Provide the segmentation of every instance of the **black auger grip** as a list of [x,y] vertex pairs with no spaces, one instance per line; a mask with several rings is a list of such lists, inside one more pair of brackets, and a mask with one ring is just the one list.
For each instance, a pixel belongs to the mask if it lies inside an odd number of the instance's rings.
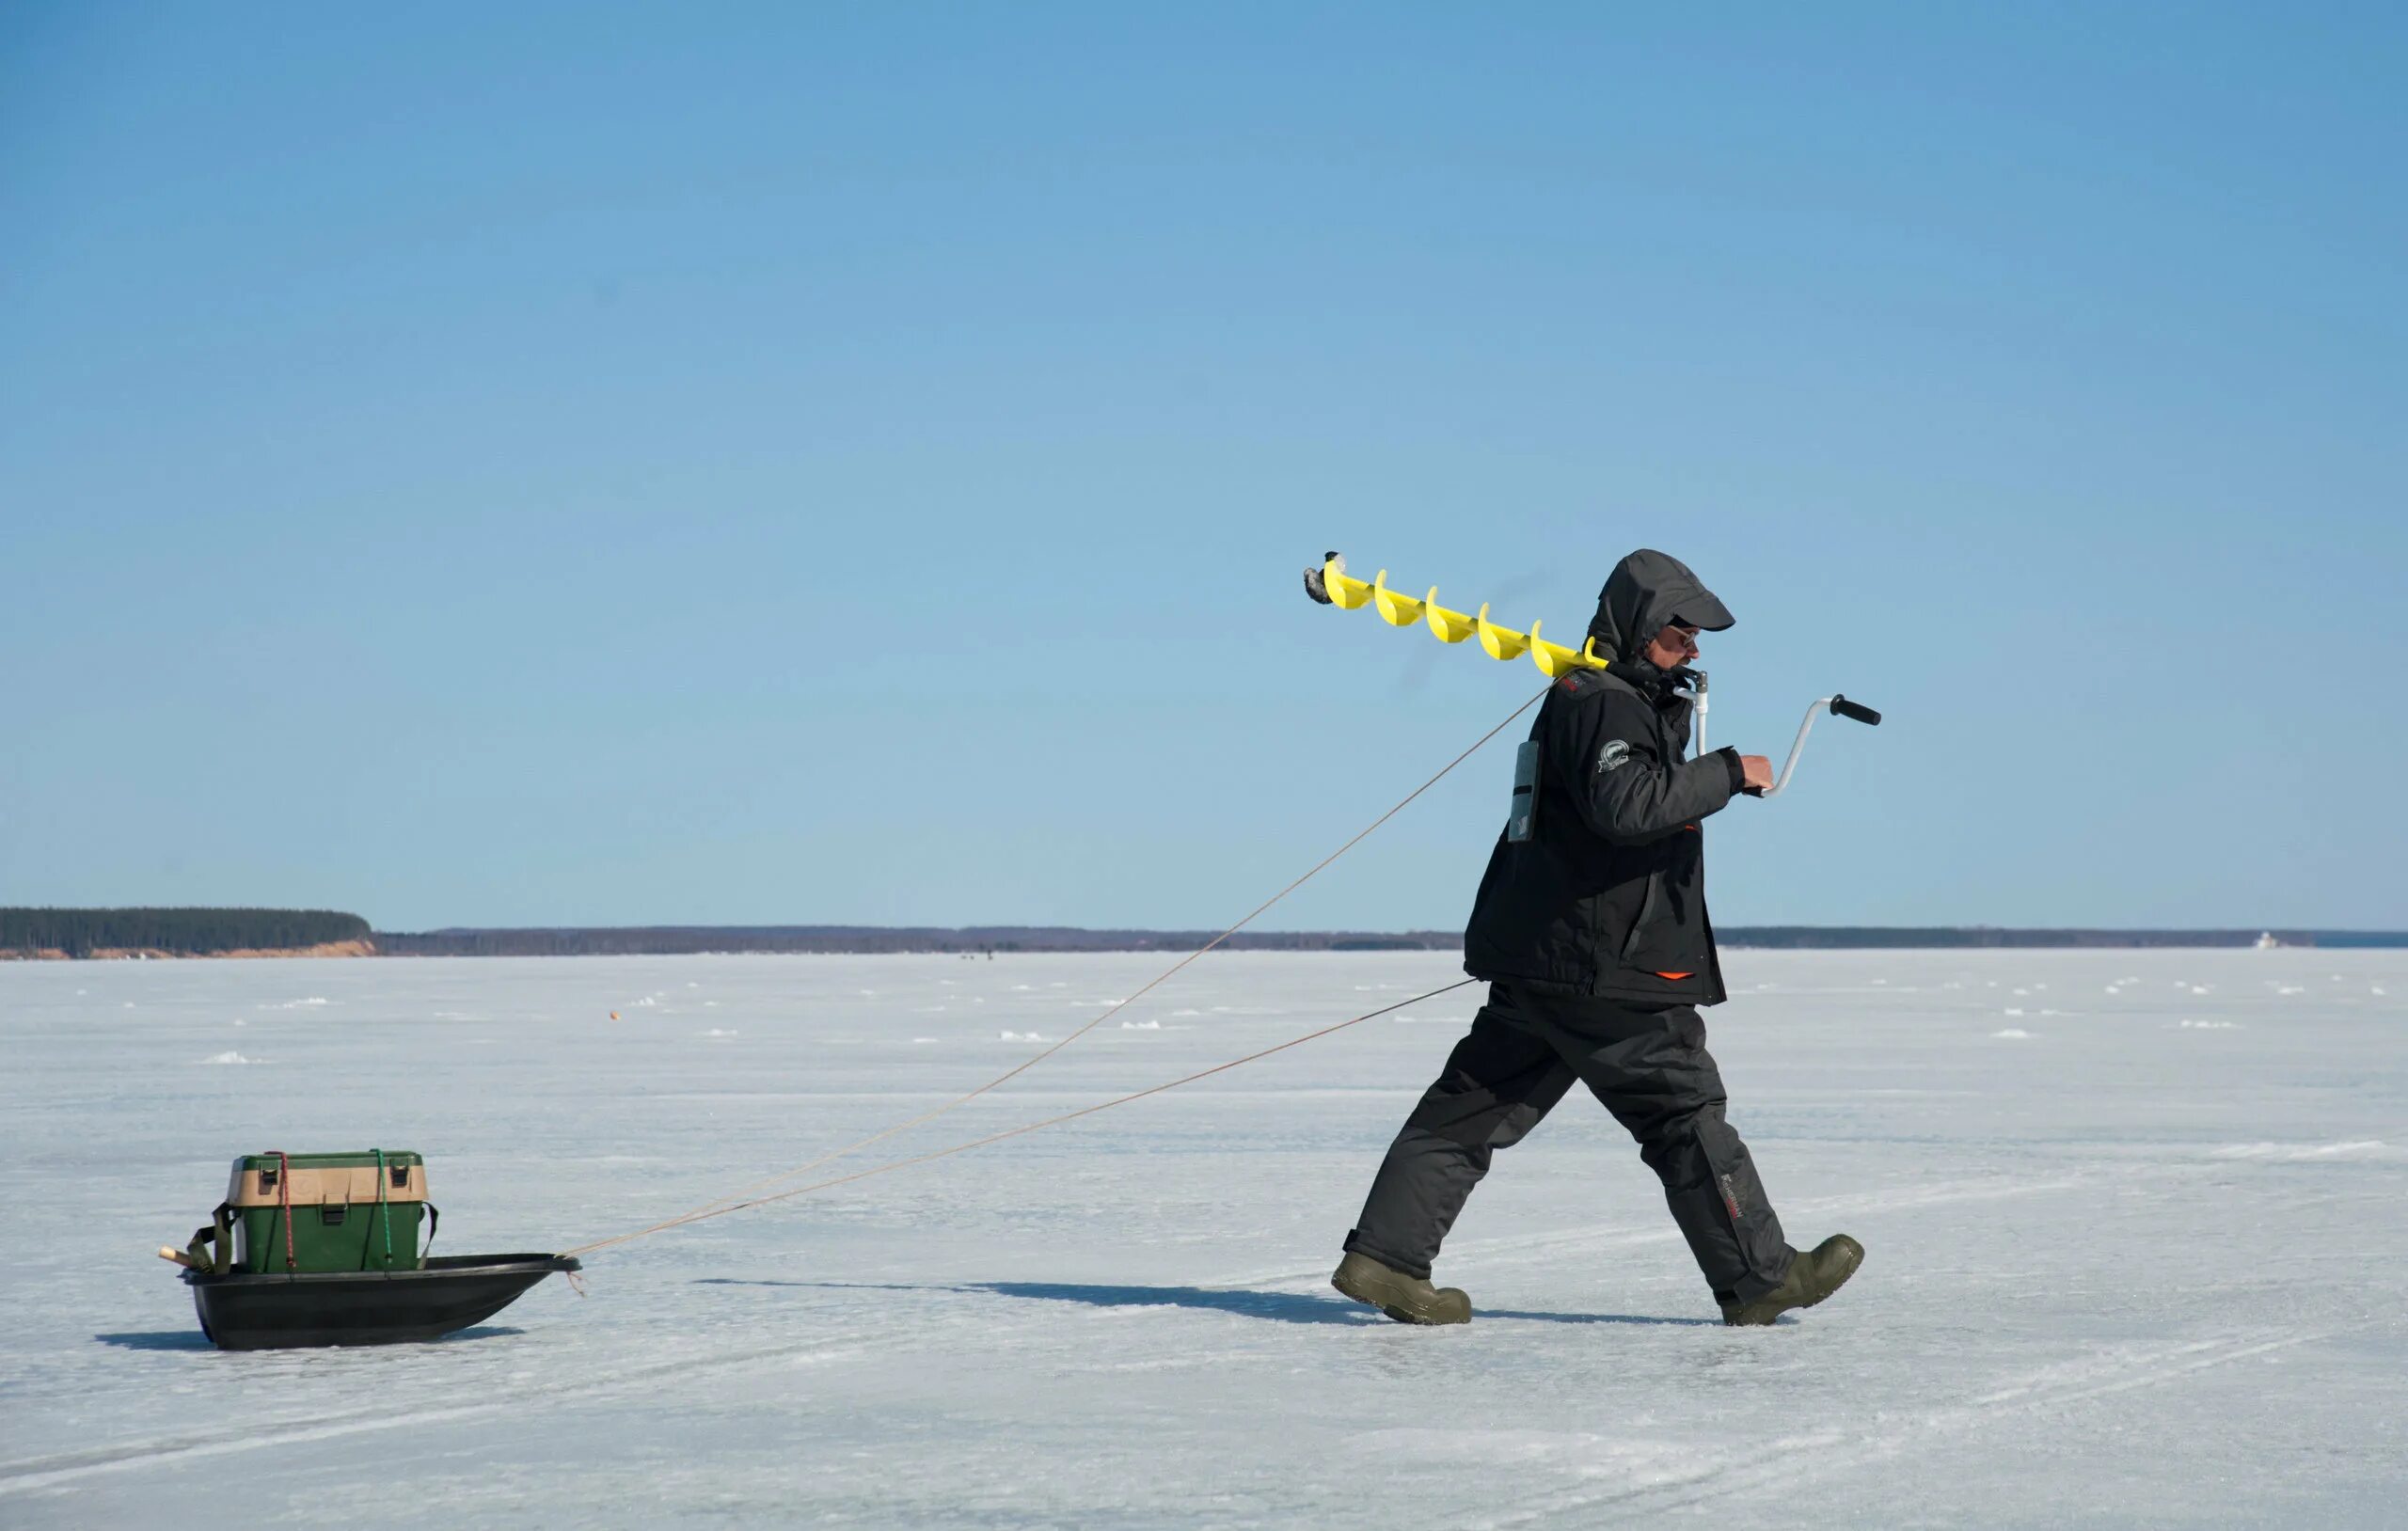
[[1830,712],[1868,725],[1877,726],[1881,722],[1881,714],[1876,710],[1849,701],[1843,695],[1834,695],[1830,703]]

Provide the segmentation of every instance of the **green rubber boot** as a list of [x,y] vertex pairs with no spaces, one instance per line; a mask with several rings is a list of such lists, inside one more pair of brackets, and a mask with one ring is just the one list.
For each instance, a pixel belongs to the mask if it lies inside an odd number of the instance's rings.
[[1856,1271],[1863,1260],[1863,1246],[1846,1235],[1833,1235],[1813,1250],[1797,1254],[1781,1286],[1750,1302],[1723,1302],[1720,1305],[1726,1326],[1771,1325],[1782,1312],[1815,1305],[1836,1292]]
[[1405,1275],[1360,1253],[1347,1253],[1332,1276],[1332,1286],[1343,1295],[1376,1308],[1395,1321],[1418,1324],[1455,1324],[1470,1322],[1472,1312],[1469,1298],[1461,1288],[1435,1288],[1429,1281]]

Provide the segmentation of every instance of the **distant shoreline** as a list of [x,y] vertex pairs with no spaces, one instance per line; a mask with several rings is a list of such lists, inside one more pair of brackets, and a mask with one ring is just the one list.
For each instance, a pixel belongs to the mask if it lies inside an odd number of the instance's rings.
[[[196,957],[242,958],[642,955],[723,954],[969,955],[1082,953],[1191,953],[1216,939],[1217,931],[1014,925],[940,927],[829,925],[452,927],[422,932],[375,932],[358,916],[335,911],[256,909],[0,909],[0,960],[131,960]],[[1723,946],[1741,949],[1846,950],[2241,949],[2264,945],[2326,949],[2408,949],[2408,932],[2316,929],[2157,929],[1766,925],[1728,927],[1718,933]],[[1459,931],[1243,931],[1219,940],[1223,951],[1461,952]]]
[[157,948],[98,948],[76,955],[55,947],[38,949],[31,952],[0,950],[0,961],[282,959],[341,958],[380,955],[372,941],[361,939],[322,943],[307,947],[258,949],[244,948],[200,951],[180,951]]
[[332,910],[258,908],[160,907],[103,908],[0,907],[0,958],[40,960],[110,959],[124,960],[198,956],[253,957],[359,956],[376,954],[369,922],[355,914]]
[[[400,956],[755,954],[837,955],[918,954],[972,955],[1098,952],[1191,952],[1210,942],[1218,932],[1045,927],[660,926],[455,929],[406,934],[379,932],[373,938],[380,955]],[[1892,950],[2253,948],[2271,937],[2276,946],[2330,949],[2408,948],[2408,932],[2235,929],[2158,930],[1840,926],[1738,926],[1718,933],[1726,948],[1796,950]],[[1398,932],[1242,932],[1223,941],[1220,949],[1239,951],[1462,951],[1459,931]]]

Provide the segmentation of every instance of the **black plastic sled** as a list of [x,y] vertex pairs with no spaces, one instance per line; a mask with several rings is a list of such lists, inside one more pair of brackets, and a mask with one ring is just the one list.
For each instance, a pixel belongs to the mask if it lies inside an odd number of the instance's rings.
[[230,1350],[386,1344],[432,1340],[480,1322],[499,1311],[549,1273],[579,1271],[577,1258],[542,1253],[430,1257],[420,1270],[266,1273],[185,1271],[182,1279],[192,1287],[202,1332],[218,1348]]

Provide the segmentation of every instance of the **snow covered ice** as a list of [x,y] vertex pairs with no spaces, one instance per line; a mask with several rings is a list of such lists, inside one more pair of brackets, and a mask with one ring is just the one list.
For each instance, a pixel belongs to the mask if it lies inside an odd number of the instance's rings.
[[[1851,1231],[1869,1248],[1864,1271],[1833,1302],[1770,1330],[1724,1330],[1631,1144],[1577,1094],[1527,1143],[1501,1154],[1438,1267],[1479,1308],[1468,1329],[1402,1329],[1339,1299],[1325,1283],[1384,1145],[1476,1003],[1469,988],[1191,1087],[1042,1133],[596,1254],[582,1301],[558,1279],[452,1341],[390,1349],[220,1354],[201,1341],[186,1290],[150,1252],[204,1221],[237,1151],[407,1147],[428,1156],[443,1254],[558,1249],[636,1227],[929,1109],[1016,1061],[997,1034],[1058,1037],[1083,1018],[1065,997],[1127,995],[1164,965],[1160,955],[0,964],[0,1173],[9,1246],[0,1280],[0,1525],[97,1527],[234,1519],[259,1525],[1459,1526],[1729,1525],[2388,1525],[2408,1510],[2408,952],[1728,953],[1733,1001],[1707,1018],[1742,1128],[1795,1243]],[[1450,981],[1449,955],[1213,955],[1152,993],[1110,1023],[991,1096],[863,1156],[895,1159],[1139,1089]]]

